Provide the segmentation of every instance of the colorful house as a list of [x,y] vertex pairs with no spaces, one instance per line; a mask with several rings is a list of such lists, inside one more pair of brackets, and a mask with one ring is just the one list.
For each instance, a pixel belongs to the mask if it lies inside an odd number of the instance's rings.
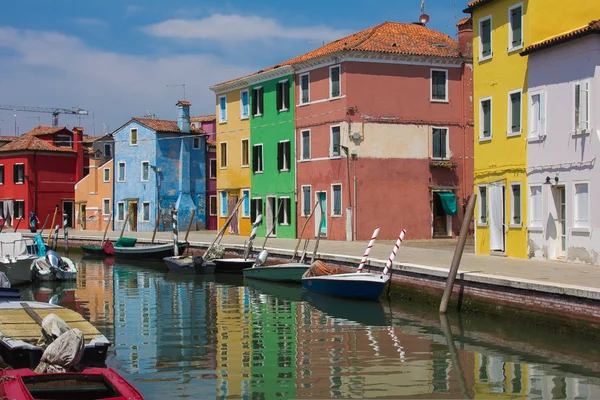
[[533,41],[522,52],[528,59],[528,92],[529,128],[527,132],[527,159],[529,207],[528,234],[528,254],[531,258],[556,259],[593,264],[599,264],[600,239],[593,236],[594,228],[600,228],[600,214],[593,208],[594,200],[600,198],[600,174],[596,166],[596,159],[600,153],[599,125],[600,115],[600,20],[589,21],[590,17],[600,18],[600,8],[592,2],[579,1],[568,5],[556,1],[541,5],[530,1],[530,28]]
[[[231,222],[225,234],[251,235],[250,206],[250,119],[248,85],[243,81],[237,80],[216,85],[209,88],[216,93],[217,106],[216,167],[217,194],[218,200],[218,229],[221,229],[231,215]],[[236,210],[235,207],[241,198],[245,198],[240,208]]]
[[474,68],[474,158],[474,177],[475,191],[478,195],[476,212],[475,243],[476,252],[480,254],[495,254],[523,258],[527,256],[527,233],[526,222],[528,217],[523,194],[527,192],[527,134],[529,127],[526,102],[528,98],[527,77],[527,56],[521,57],[520,53],[529,42],[529,1],[509,0],[477,0],[470,2],[465,12],[471,13],[474,27],[473,46]]
[[[56,207],[59,207],[55,225],[62,227],[65,219],[69,227],[74,227],[75,184],[83,178],[85,163],[83,144],[83,128],[76,127],[72,130],[62,127],[37,126],[39,127],[0,147],[0,203],[1,217],[8,226],[17,226],[21,229],[27,229],[29,221],[17,221],[28,217],[31,212],[35,213],[40,221],[36,227],[41,228],[47,216],[49,221],[45,228],[49,229]],[[67,215],[64,219],[60,214]]]
[[177,209],[180,231],[187,228],[194,210],[197,223],[191,226],[204,230],[206,222],[205,202],[206,186],[206,141],[204,132],[190,125],[189,102],[180,100],[177,104],[179,111],[177,121],[163,120],[148,118],[133,118],[112,134],[115,140],[113,185],[114,201],[114,230],[121,230],[125,222],[127,231],[153,231],[158,216],[159,230],[163,231],[171,228],[171,210]]
[[216,117],[214,114],[205,116],[191,117],[191,125],[196,128],[206,133],[206,149],[207,155],[206,160],[206,170],[208,172],[206,198],[208,206],[207,209],[207,217],[206,230],[218,230],[218,225],[217,216],[218,212],[217,201],[217,182],[216,137]]

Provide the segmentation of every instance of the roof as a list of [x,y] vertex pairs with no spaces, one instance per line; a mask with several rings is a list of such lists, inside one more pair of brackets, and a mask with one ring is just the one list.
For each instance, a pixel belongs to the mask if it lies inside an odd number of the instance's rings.
[[[161,132],[166,133],[182,133],[179,129],[177,121],[169,120],[163,120],[148,118],[142,118],[136,117],[131,119],[159,133]],[[192,126],[190,129],[190,134],[196,134],[205,133],[200,129],[198,129]]]
[[462,11],[466,13],[471,13],[473,10],[486,4],[490,3],[495,0],[474,0],[469,2],[467,8]]
[[594,20],[585,26],[550,38],[540,42],[528,46],[520,53],[522,56],[546,49],[592,34],[600,34],[600,20]]
[[47,151],[52,152],[73,153],[77,152],[71,148],[55,146],[37,137],[34,132],[35,130],[21,136],[17,139],[1,147],[0,148],[0,152],[27,151]]
[[465,17],[458,21],[457,25],[455,26],[460,27],[472,23],[472,17]]
[[32,134],[34,136],[40,136],[52,134],[59,132],[66,129],[69,130],[65,127],[57,127],[43,126],[39,126],[28,132],[28,134]]
[[419,24],[394,22],[387,21],[378,25],[355,33],[329,43],[314,50],[288,60],[284,62],[243,77],[218,84],[212,87],[217,87],[225,84],[285,66],[294,65],[322,57],[347,52],[383,53],[388,54],[443,57],[448,58],[459,58],[460,54],[457,41],[449,36]]
[[176,104],[177,105],[187,106],[191,106],[191,103],[187,101],[183,100],[179,100]]
[[192,122],[211,122],[216,121],[216,115],[214,114],[210,115],[200,116],[195,117],[191,117],[190,120]]
[[0,136],[0,140],[1,142],[8,141],[6,142],[12,141],[18,138],[15,136]]

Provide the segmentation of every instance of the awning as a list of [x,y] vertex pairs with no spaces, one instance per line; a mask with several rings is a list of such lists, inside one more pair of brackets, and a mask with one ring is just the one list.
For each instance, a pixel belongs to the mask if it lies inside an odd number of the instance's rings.
[[454,193],[442,192],[438,192],[444,212],[448,215],[457,215],[457,205],[456,196]]

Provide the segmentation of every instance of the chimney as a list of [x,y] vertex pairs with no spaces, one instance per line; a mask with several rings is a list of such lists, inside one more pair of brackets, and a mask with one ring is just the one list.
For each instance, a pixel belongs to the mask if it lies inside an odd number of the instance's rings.
[[72,129],[73,137],[73,148],[76,152],[76,165],[75,182],[79,182],[84,176],[84,164],[85,160],[84,156],[83,133],[83,127],[75,127]]
[[458,37],[459,51],[462,56],[468,58],[473,58],[472,49],[473,32],[472,17],[467,17],[462,19],[457,23],[458,33]]
[[185,100],[181,100],[176,104],[179,109],[178,113],[177,124],[179,129],[181,133],[190,133],[190,111],[189,109],[191,104]]

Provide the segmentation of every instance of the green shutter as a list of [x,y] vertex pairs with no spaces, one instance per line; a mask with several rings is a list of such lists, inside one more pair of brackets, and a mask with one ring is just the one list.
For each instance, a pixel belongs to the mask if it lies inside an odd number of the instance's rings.
[[432,137],[433,145],[433,157],[437,158],[441,157],[440,142],[440,129],[434,128],[433,131],[433,139]]
[[521,193],[520,186],[518,185],[514,185],[513,187],[512,185],[513,199],[513,223],[516,224],[520,224],[521,222]]
[[511,10],[511,16],[512,38],[512,47],[516,47],[522,44],[522,7]]
[[521,93],[512,93],[511,96],[511,132],[519,132],[521,129]]
[[487,100],[482,103],[483,125],[483,137],[487,137],[486,138],[491,136],[491,114],[490,105],[491,105],[489,100]]
[[486,20],[481,22],[480,27],[480,34],[482,49],[482,56],[485,57],[491,55],[491,29],[490,20]]

